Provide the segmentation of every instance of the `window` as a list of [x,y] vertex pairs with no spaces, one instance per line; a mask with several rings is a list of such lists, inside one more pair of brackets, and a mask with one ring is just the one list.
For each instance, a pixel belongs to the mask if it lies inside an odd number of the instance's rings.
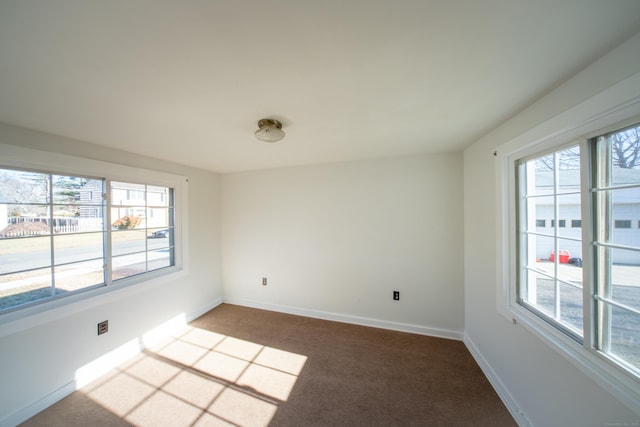
[[[640,378],[640,243],[640,231],[631,229],[632,220],[613,220],[631,211],[640,216],[640,124],[611,132],[553,152],[530,156],[516,161],[517,197],[517,270],[516,303],[566,336],[613,364]],[[535,229],[539,217],[553,217],[551,231],[547,232]],[[572,228],[562,229],[565,225],[558,218],[567,215],[581,218],[572,221]]]
[[546,226],[546,222],[545,219],[536,219],[536,227],[544,227]]
[[[164,186],[157,186],[99,178],[6,168],[0,168],[0,312],[12,311],[18,308],[96,288],[107,286],[135,277],[176,265],[174,230],[175,217],[174,188]],[[146,215],[153,210],[154,215]]]
[[139,189],[133,189],[129,188],[131,189],[126,189],[126,200],[144,200],[145,198],[145,193],[143,190]]
[[[555,220],[560,216],[573,211],[580,211],[581,196],[581,187],[579,170],[580,146],[574,146],[553,153],[521,161],[519,165],[519,182],[521,205],[519,210],[521,235],[520,246],[520,276],[518,294],[518,302],[569,334],[578,338],[582,335],[582,272],[568,264],[570,258],[577,253],[575,248],[581,247],[581,235],[570,234],[570,230],[563,230],[566,224],[566,220]],[[551,216],[551,230],[547,232],[538,232],[531,224],[540,216]]]
[[[113,231],[111,233],[111,273],[113,281],[174,265],[173,244],[173,229],[174,207],[172,200],[173,189],[169,188],[123,182],[111,181],[110,185],[111,203],[110,207]],[[120,199],[123,194],[127,196],[126,200]],[[161,201],[159,194],[166,195]],[[154,210],[156,215],[149,214]]]
[[593,157],[592,162],[595,172],[592,191],[595,196],[593,211],[595,222],[595,232],[593,248],[594,267],[596,272],[592,287],[596,318],[593,327],[595,334],[595,347],[638,375],[640,371],[640,289],[639,285],[640,269],[640,244],[635,234],[637,230],[612,230],[613,217],[624,215],[629,206],[639,207],[640,199],[640,124],[632,127],[600,136],[592,141]]
[[615,220],[614,223],[614,227],[617,228],[622,228],[627,229],[631,228],[631,220]]

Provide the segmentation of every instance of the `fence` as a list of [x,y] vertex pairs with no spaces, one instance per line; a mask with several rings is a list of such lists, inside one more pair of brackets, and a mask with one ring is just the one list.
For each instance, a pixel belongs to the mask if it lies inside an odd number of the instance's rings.
[[53,227],[53,234],[60,234],[82,232],[97,231],[102,229],[102,218],[96,218],[52,217],[54,218],[44,217],[9,217],[7,220],[7,227],[0,231],[0,238],[46,235],[50,233]]

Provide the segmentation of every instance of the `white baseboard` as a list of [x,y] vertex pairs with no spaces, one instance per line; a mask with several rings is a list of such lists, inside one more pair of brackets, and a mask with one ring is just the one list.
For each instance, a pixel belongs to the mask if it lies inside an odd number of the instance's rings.
[[478,364],[496,392],[511,414],[520,427],[532,427],[533,425],[530,420],[522,410],[496,373],[489,364],[470,337],[465,332],[463,340],[464,343]]
[[189,323],[221,304],[223,303],[223,297],[218,297],[195,311],[189,314],[186,318],[186,322]]
[[[171,327],[178,325],[174,318],[165,325],[162,325],[145,335],[152,335],[151,339],[137,339],[133,342],[127,343],[77,370],[82,372],[82,379],[74,378],[61,387],[38,400],[8,415],[0,420],[0,427],[13,427],[33,416],[79,389],[90,382],[98,378],[110,370],[133,358],[156,340],[161,339],[163,334],[168,335],[171,331]],[[218,297],[181,319],[180,323],[186,324],[221,304],[222,298]]]
[[231,304],[284,313],[319,319],[359,325],[391,330],[412,333],[429,336],[456,340],[461,341],[464,334],[460,331],[447,330],[416,325],[382,320],[330,312],[300,308],[294,307],[260,302],[238,298],[228,297],[224,297],[222,302]]

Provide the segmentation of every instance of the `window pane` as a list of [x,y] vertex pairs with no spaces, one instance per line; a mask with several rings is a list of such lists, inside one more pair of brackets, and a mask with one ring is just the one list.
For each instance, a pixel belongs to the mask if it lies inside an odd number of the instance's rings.
[[147,186],[147,197],[149,206],[158,207],[165,207],[169,206],[169,188],[163,187],[151,186]]
[[140,227],[144,227],[145,207],[112,207],[111,209],[112,229],[119,230],[128,230]]
[[640,187],[623,189],[609,191],[611,198],[611,216],[613,219],[613,230],[611,234],[611,242],[622,245],[640,247],[640,229],[633,227],[633,223],[632,219],[637,219],[640,215]]
[[[527,163],[537,172],[548,172],[537,177],[536,182],[536,187],[543,188],[549,188],[552,190],[554,186],[553,176],[554,164],[554,154],[552,153],[533,160]],[[546,179],[541,180],[542,176]]]
[[[558,260],[560,264],[575,264],[575,260],[582,260],[582,241],[559,238],[557,243],[559,248],[558,255],[559,253]],[[580,229],[572,230],[573,232],[580,231]],[[552,260],[554,260],[555,256],[551,256]]]
[[635,367],[635,369],[640,370],[640,316],[632,312],[613,306],[611,309],[611,352],[628,363]]
[[[616,301],[640,311],[640,252],[615,249],[611,251],[614,263],[610,265],[611,277],[611,297]],[[615,263],[616,256],[619,260],[636,261],[635,266],[632,262],[617,264]]]
[[145,185],[139,184],[119,182],[111,181],[111,202],[112,206],[140,206],[144,207],[146,204],[146,192]]
[[[528,172],[527,176],[528,184],[525,190],[528,197],[534,197],[530,200],[544,200],[544,196],[553,195],[554,188],[553,185],[553,171],[536,171],[530,166],[534,165],[530,163],[527,165]],[[550,204],[549,200],[554,200],[549,197],[545,203],[540,203],[546,205]]]
[[582,280],[580,276],[579,288],[562,282],[559,283],[560,291],[560,322],[569,327],[578,335],[582,336],[583,324],[583,303]]
[[4,229],[0,230],[0,235],[7,237],[16,237],[28,235],[35,235],[50,234],[50,229],[48,224],[49,212],[49,206],[37,204],[5,204],[0,206],[0,209],[6,209],[6,225]]
[[156,207],[152,208],[147,208],[147,221],[146,223],[148,228],[164,228],[169,227],[170,223],[173,213],[173,209],[165,208]]
[[[167,228],[152,228],[148,229],[148,233],[147,238],[150,239],[167,239],[167,242],[161,242],[158,244],[164,245],[164,244],[168,245],[168,241],[170,238],[173,229]],[[149,248],[156,248],[153,242],[149,242]]]
[[72,176],[52,175],[53,191],[53,203],[57,205],[76,206],[82,204],[100,205],[103,201],[102,195],[103,191],[103,180],[98,180]]
[[147,243],[147,247],[149,251],[154,250],[166,249],[170,248],[171,244],[171,237],[172,229],[160,229],[162,230],[152,232]]
[[105,199],[103,198],[103,194],[105,191],[105,184],[104,180],[92,179],[88,179],[84,184],[79,190],[80,204],[85,205],[102,205],[105,203]]
[[[99,207],[89,208],[87,205],[86,209],[92,209],[92,215],[80,213],[82,214],[80,216],[77,220],[76,232],[92,232],[97,231],[101,232],[104,230],[103,213],[103,208]],[[80,206],[81,212],[83,211],[84,206]],[[98,215],[94,217],[93,215]]]
[[138,274],[144,273],[146,270],[146,253],[141,253],[132,255],[116,256],[112,258],[112,280],[114,281]]
[[0,238],[0,274],[21,271],[49,266],[51,262],[51,255],[50,236],[43,237],[30,237],[7,239]]
[[635,184],[640,183],[640,126],[636,126],[628,129],[610,134],[607,139],[608,151],[610,154],[610,159],[612,168],[611,172],[612,178],[612,185],[616,185]]
[[628,250],[617,248],[613,248],[609,251],[611,252],[610,264],[614,266],[621,266],[625,265],[637,267],[640,267],[640,250]]
[[[86,221],[80,217],[78,210],[79,206],[65,206],[57,205],[53,207],[54,212],[54,216],[51,222],[53,227],[53,234],[65,233],[74,233],[84,231],[101,231],[102,229],[101,222],[93,221]],[[77,215],[70,216],[66,214],[71,211],[76,211]]]
[[101,259],[97,260],[70,264],[55,267],[54,271],[55,275],[55,286],[57,291],[61,293],[74,291],[85,288],[97,285],[104,284],[104,278],[103,261]]
[[144,252],[146,249],[146,234],[143,228],[142,230],[137,230],[115,231],[112,234],[112,252],[113,256],[129,254],[139,252]]
[[[546,236],[535,236],[534,239],[532,235],[529,240],[530,242],[529,248],[535,256],[535,260],[548,261],[553,257],[554,247],[554,238]],[[546,263],[538,264],[538,269],[542,266],[548,266],[552,267],[552,264]],[[550,271],[547,273],[553,275],[553,271]]]
[[45,269],[37,270],[0,276],[0,310],[2,310],[31,302],[48,298],[56,295],[56,291],[51,287],[51,271],[49,267]]
[[581,216],[581,200],[579,194],[568,194],[557,197],[559,215],[558,228],[559,228],[558,232],[560,236],[581,239],[582,235],[582,231],[579,229],[572,229],[565,218],[575,218]]
[[149,253],[149,268],[148,266],[149,271],[171,266],[172,264],[171,259],[171,255],[170,250],[166,249],[164,250],[160,250],[154,251]]
[[[566,282],[575,286],[576,287],[581,288],[583,283],[583,271],[581,267],[574,264],[575,263],[568,262],[560,256],[558,260],[559,261],[558,266],[557,277],[562,281]],[[560,253],[566,252],[561,250]]]
[[556,301],[555,283],[553,279],[533,271],[529,271],[527,282],[527,289],[525,297],[523,299],[530,304],[534,306],[551,318],[554,317]]
[[4,169],[0,169],[0,202],[14,204],[47,204],[49,201],[49,175],[40,173]]
[[558,189],[559,193],[574,192],[580,192],[580,151],[579,146],[575,146],[558,152],[558,167],[557,171],[558,181]]
[[[527,202],[529,209],[527,210],[531,215],[527,222],[527,227],[528,231],[534,231],[538,221],[545,222],[547,218],[551,219],[550,224],[554,216],[554,197],[543,196],[545,197],[535,197],[527,199]],[[553,234],[553,230],[547,230],[542,232],[544,232]]]
[[54,239],[55,261],[56,265],[94,259],[103,259],[103,233],[99,233],[88,233],[72,234],[56,235]]

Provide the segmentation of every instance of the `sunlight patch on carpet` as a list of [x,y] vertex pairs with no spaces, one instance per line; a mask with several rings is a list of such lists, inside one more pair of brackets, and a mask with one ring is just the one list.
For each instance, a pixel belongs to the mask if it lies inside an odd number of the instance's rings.
[[156,340],[156,344],[114,370],[83,388],[81,392],[112,413],[137,426],[168,425],[176,426],[211,425],[268,426],[281,403],[288,399],[307,360],[305,356],[265,346],[252,342],[189,326],[173,332],[166,340]]

